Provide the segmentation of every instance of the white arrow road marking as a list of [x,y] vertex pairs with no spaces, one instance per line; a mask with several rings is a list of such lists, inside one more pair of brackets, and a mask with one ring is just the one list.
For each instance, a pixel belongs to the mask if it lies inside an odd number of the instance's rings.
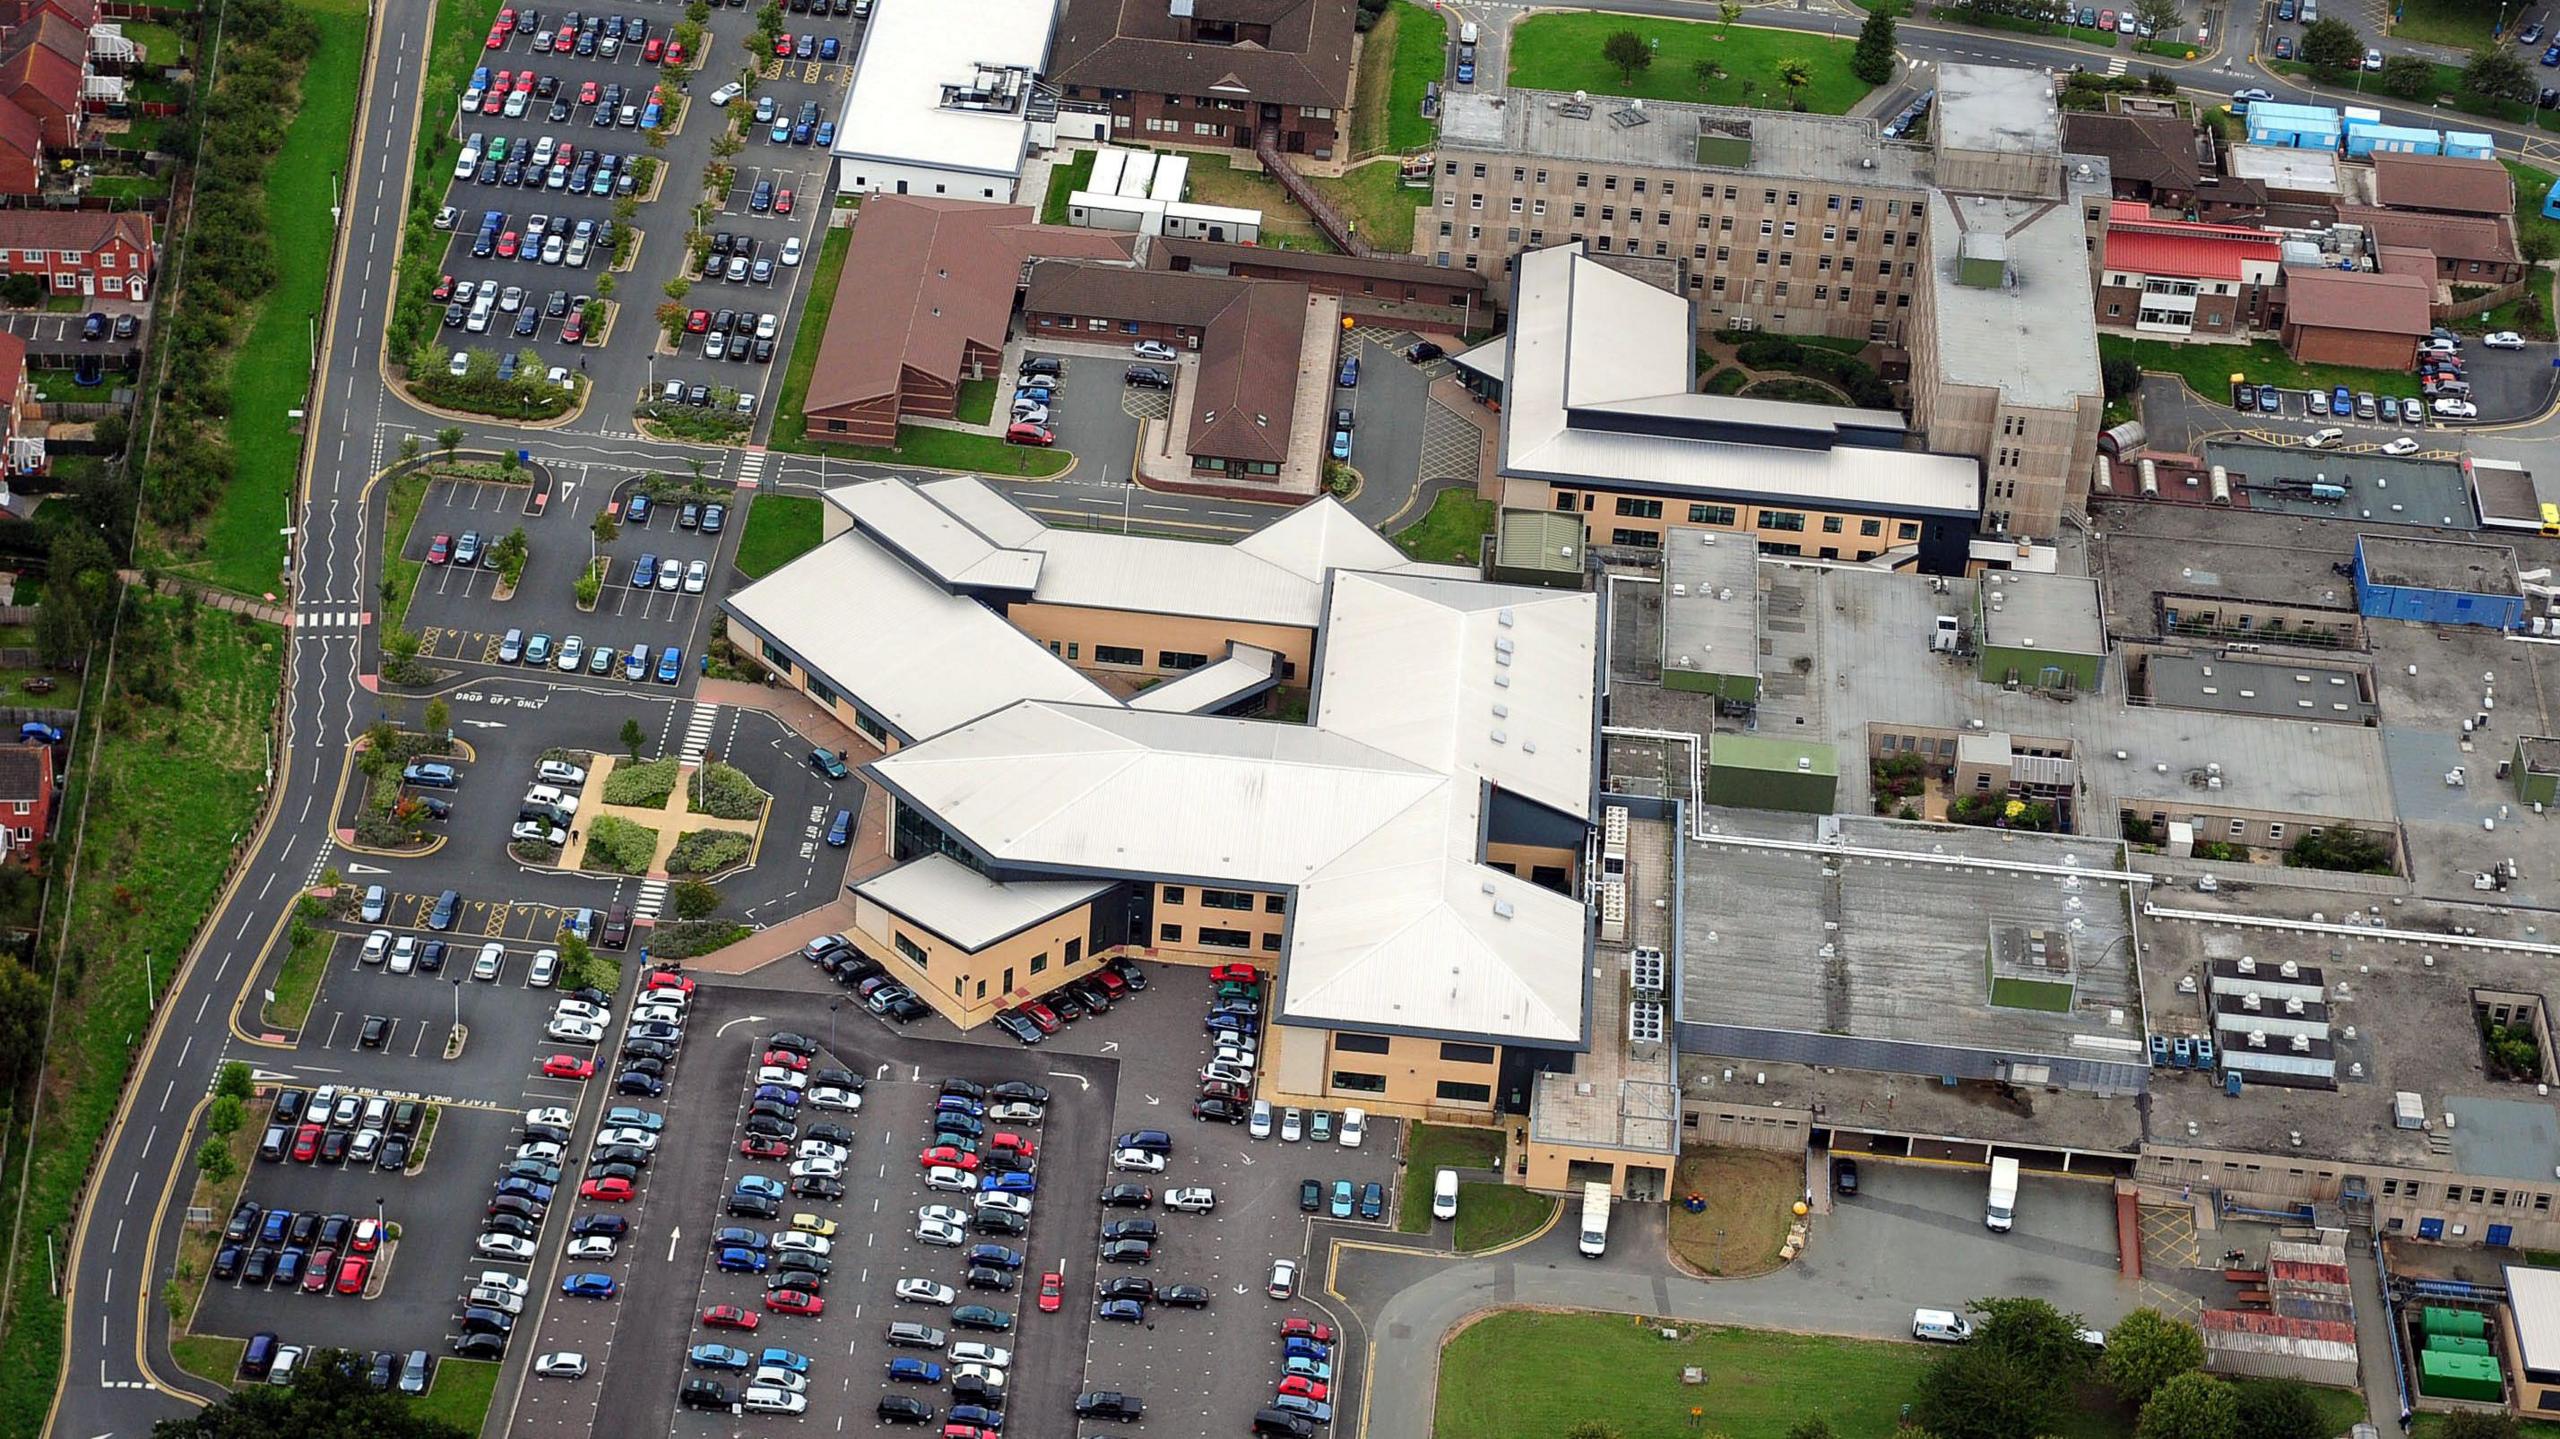
[[1048,1071],[1048,1076],[1074,1080],[1079,1085],[1080,1091],[1089,1091],[1089,1081],[1083,1076],[1071,1072],[1057,1071]]
[[350,863],[346,868],[346,873],[353,875],[386,875],[390,873],[388,869],[360,864]]
[[1101,1048],[1101,1052],[1106,1053],[1118,1052],[1121,1043],[1117,1041],[1106,1041]]
[[681,1236],[681,1228],[671,1229],[668,1256],[668,1263],[674,1262],[677,1244]]
[[740,1024],[759,1024],[765,1022],[767,1016],[757,1015],[738,1016],[720,1025],[715,1031],[715,1037],[722,1036],[730,1028]]

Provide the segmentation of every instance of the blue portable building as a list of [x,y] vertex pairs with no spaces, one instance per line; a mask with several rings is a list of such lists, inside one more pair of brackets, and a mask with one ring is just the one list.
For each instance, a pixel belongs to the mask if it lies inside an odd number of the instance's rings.
[[2512,631],[2525,625],[2526,607],[2514,551],[2505,545],[2361,535],[2357,538],[2353,575],[2361,615],[2430,624],[2478,626]]
[[2429,129],[2357,121],[2346,125],[2346,153],[2352,157],[2363,158],[2378,153],[2433,155],[2443,153],[2443,138],[2441,132]]
[[2464,158],[2495,159],[2497,155],[2495,137],[2483,132],[2446,131],[2443,135],[2443,155]]
[[2250,104],[2245,115],[2248,143],[2283,147],[2338,151],[2344,126],[2340,112],[2334,108],[2267,101]]

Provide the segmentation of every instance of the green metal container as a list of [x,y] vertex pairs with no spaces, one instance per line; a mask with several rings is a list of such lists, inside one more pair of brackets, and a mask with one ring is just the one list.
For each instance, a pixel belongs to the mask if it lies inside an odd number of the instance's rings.
[[2486,1316],[2477,1311],[2439,1306],[2426,1306],[2420,1311],[2421,1329],[2425,1335],[2449,1335],[2484,1339],[2487,1332]]
[[2497,1361],[2491,1357],[2427,1351],[2420,1355],[2420,1392],[2425,1396],[2494,1403],[2504,1399],[2502,1377]]

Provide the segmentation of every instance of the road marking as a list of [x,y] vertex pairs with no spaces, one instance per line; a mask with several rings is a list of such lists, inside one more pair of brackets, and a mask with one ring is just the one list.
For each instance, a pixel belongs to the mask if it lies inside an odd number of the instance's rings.
[[693,705],[685,730],[681,750],[681,764],[701,764],[717,726],[720,707],[716,704],[698,702]]
[[634,919],[640,921],[654,921],[658,916],[664,903],[669,887],[667,880],[649,879],[641,882],[634,905]]

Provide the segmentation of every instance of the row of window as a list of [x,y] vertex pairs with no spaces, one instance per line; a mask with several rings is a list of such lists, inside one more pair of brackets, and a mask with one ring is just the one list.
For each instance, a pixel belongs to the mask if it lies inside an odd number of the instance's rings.
[[[1255,948],[1255,938],[1250,932],[1231,928],[1203,926],[1197,930],[1191,943],[1197,947],[1239,950]],[[1159,928],[1159,944],[1172,946],[1184,945],[1184,927],[1177,924],[1162,924]],[[1277,953],[1281,947],[1281,935],[1276,931],[1260,936],[1259,948],[1264,952]]]
[[[1629,179],[1629,193],[1638,194],[1656,193],[1666,199],[1677,199],[1679,190],[1673,181],[1638,175]],[[1706,182],[1699,185],[1697,196],[1701,203],[1735,203],[1739,198],[1739,186]],[[1863,213],[1865,197],[1826,193],[1823,207],[1829,212]],[[1529,183],[1530,167],[1513,166],[1509,175],[1513,184]],[[1603,192],[1618,192],[1622,177],[1604,173],[1600,187]],[[1575,172],[1573,189],[1591,189],[1591,172]],[[1802,191],[1784,191],[1784,205],[1789,208],[1801,207]],[[1488,179],[1488,164],[1473,161],[1469,172],[1474,179]],[[1899,216],[1904,208],[1901,199],[1888,199],[1884,205],[1887,215]],[[1763,189],[1761,204],[1778,205],[1781,192],[1775,189]],[[1444,176],[1455,179],[1460,173],[1460,161],[1444,161]],[[1534,183],[1544,187],[1549,181],[1549,170],[1537,168]],[[1923,213],[1923,207],[1915,200],[1910,208],[1915,218]]]
[[[1200,902],[1203,907],[1235,911],[1249,911],[1253,908],[1254,893],[1245,891],[1203,888],[1200,892]],[[1184,886],[1166,885],[1161,887],[1161,903],[1168,905],[1181,905],[1186,902],[1187,892]],[[1262,895],[1262,907],[1265,913],[1282,914],[1286,912],[1286,896],[1276,893]]]
[[[1444,1080],[1437,1083],[1435,1092],[1438,1099],[1455,1103],[1489,1104],[1492,1092],[1491,1085]],[[1332,1090],[1368,1094],[1383,1093],[1388,1085],[1384,1075],[1352,1071],[1335,1071],[1331,1077]]]
[[[42,265],[51,262],[66,264],[78,264],[85,258],[94,260],[94,268],[102,270],[115,269],[122,263],[122,255],[114,249],[102,249],[93,255],[75,250],[48,251],[40,249],[0,252],[0,259],[6,259],[22,265]],[[140,268],[141,256],[137,255],[132,268]]]
[[[1727,528],[1738,528],[1739,510],[1734,505],[1700,503],[1687,506],[1687,524]],[[1657,499],[1622,496],[1614,498],[1614,512],[1619,518],[1661,520],[1664,516],[1664,501]],[[1759,512],[1757,528],[1782,532],[1802,532],[1807,528],[1805,513],[1765,509]],[[1554,509],[1566,512],[1590,509],[1599,496],[1583,493],[1577,503],[1577,491],[1557,491],[1554,496]],[[1839,515],[1823,515],[1819,524],[1822,534],[1846,534],[1846,519]],[[1881,538],[1883,525],[1880,519],[1859,518],[1857,534],[1870,538]],[[1918,522],[1897,522],[1897,540],[1905,542],[1918,540]]]
[[[1498,1054],[1495,1046],[1444,1040],[1440,1046],[1440,1058],[1444,1063],[1493,1064]],[[1335,1033],[1333,1040],[1336,1052],[1383,1054],[1390,1052],[1393,1042],[1391,1036],[1345,1031]]]

